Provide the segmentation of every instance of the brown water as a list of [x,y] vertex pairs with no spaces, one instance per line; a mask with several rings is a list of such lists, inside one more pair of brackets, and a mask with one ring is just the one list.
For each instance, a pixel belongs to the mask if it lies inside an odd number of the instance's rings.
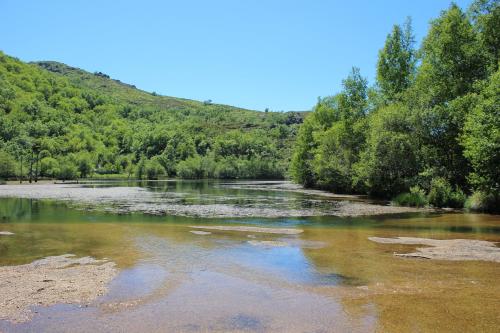
[[[208,331],[259,332],[497,332],[500,324],[500,264],[495,262],[426,260],[395,257],[393,253],[413,252],[418,245],[377,244],[368,240],[370,236],[387,237],[407,236],[441,239],[478,239],[500,242],[500,216],[461,213],[404,215],[395,217],[355,218],[316,217],[269,219],[260,218],[232,219],[210,219],[136,214],[120,215],[95,211],[86,211],[51,201],[9,198],[0,200],[0,231],[14,232],[12,236],[0,236],[0,265],[14,265],[26,263],[45,256],[69,253],[110,259],[117,263],[121,271],[110,287],[110,291],[88,307],[61,305],[35,309],[38,313],[31,322],[16,324],[0,321],[0,332],[87,332],[91,331],[114,332],[204,332]],[[191,198],[184,203],[213,204],[215,198],[229,198],[232,204],[270,202],[276,197],[278,204],[291,201],[296,205],[309,205],[310,197],[298,194],[239,190],[235,193],[210,184],[182,183],[173,188],[163,188],[168,193],[180,187]],[[211,230],[211,235],[197,235],[192,233],[191,225],[229,225],[303,229],[303,233],[295,235],[265,234],[249,232]],[[328,205],[326,198],[317,205]]]

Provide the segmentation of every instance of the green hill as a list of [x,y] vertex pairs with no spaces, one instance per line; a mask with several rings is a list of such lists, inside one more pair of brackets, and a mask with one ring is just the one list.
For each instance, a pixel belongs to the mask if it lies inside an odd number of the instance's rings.
[[46,177],[65,178],[86,177],[101,174],[125,174],[142,178],[155,178],[165,176],[191,178],[282,178],[286,175],[292,145],[295,139],[297,129],[303,118],[303,113],[293,112],[259,112],[230,106],[164,96],[139,90],[135,86],[115,80],[102,73],[92,73],[60,63],[49,61],[25,63],[0,52],[0,178],[12,178],[21,176],[29,178]]

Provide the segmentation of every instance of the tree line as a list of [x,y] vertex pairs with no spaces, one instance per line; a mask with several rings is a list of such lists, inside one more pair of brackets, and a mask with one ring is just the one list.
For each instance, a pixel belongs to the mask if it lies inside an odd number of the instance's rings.
[[496,0],[476,0],[465,12],[454,3],[430,23],[430,27],[420,47],[416,48],[410,18],[402,25],[394,25],[379,53],[377,65],[377,76],[375,86],[369,86],[357,67],[342,82],[343,90],[338,94],[319,99],[317,104],[300,129],[294,151],[290,171],[292,178],[302,185],[343,193],[361,193],[388,199],[403,205],[461,207],[465,206],[481,210],[500,210],[500,74],[498,69],[500,40],[500,3]]

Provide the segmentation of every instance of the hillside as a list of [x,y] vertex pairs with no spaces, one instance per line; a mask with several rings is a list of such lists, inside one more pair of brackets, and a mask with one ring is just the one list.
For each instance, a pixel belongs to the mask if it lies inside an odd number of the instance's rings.
[[258,112],[235,107],[164,96],[146,92],[101,73],[92,73],[60,63],[49,61],[25,63],[0,52],[0,178],[25,177],[29,178],[46,177],[66,178],[85,177],[101,174],[126,174],[131,177],[150,178],[173,176],[188,178],[283,178],[286,174],[292,144],[303,115],[299,113]]

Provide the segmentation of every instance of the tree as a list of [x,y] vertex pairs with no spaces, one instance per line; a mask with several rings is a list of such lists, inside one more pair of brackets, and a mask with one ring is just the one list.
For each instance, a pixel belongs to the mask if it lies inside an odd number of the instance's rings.
[[474,27],[478,33],[479,39],[488,58],[490,73],[494,73],[498,68],[498,62],[500,55],[500,2],[497,0],[475,0],[471,5],[468,11],[469,16],[474,25]]
[[136,178],[140,180],[143,179],[146,174],[146,160],[144,156],[142,156],[137,164],[137,165],[135,169],[135,174]]
[[500,71],[497,71],[492,77],[489,83],[482,92],[480,96],[480,101],[478,104],[467,117],[461,142],[464,148],[464,156],[472,163],[473,170],[469,176],[470,180],[476,189],[499,196],[500,192],[500,104]]
[[64,157],[60,159],[59,164],[59,173],[57,174],[57,178],[64,180],[68,180],[77,179],[78,175],[78,171],[77,167],[72,160],[68,157]]
[[377,111],[370,117],[370,126],[366,148],[361,154],[360,160],[355,167],[356,171],[355,183],[361,182],[372,195],[389,198],[400,193],[406,192],[413,185],[420,170],[418,148],[414,135],[413,125],[409,119],[409,109],[403,105],[393,104]]
[[4,151],[0,151],[0,178],[8,178],[15,177],[15,168],[16,164],[15,160],[11,155]]
[[409,17],[402,28],[398,25],[394,25],[392,33],[387,36],[384,48],[379,51],[379,56],[377,64],[377,82],[385,99],[390,102],[401,100],[401,95],[405,90],[409,88],[413,81],[415,73],[416,67],[415,51],[413,47],[414,43],[414,38],[411,25],[411,20]]
[[422,63],[417,76],[417,88],[419,92],[420,101],[424,107],[430,107],[448,102],[455,98],[463,95],[470,91],[477,80],[483,80],[486,76],[486,58],[476,32],[464,12],[457,5],[453,4],[448,10],[441,13],[440,17],[432,21],[430,30],[424,41],[421,49]]
[[362,77],[359,68],[353,67],[347,78],[342,81],[343,90],[339,95],[339,99],[338,106],[340,113],[344,119],[357,119],[367,114],[367,96],[368,90],[367,85],[368,83],[366,78]]
[[93,173],[93,166],[92,159],[89,153],[87,152],[82,152],[78,154],[77,153],[76,160],[77,168],[81,178],[85,178],[89,176]]
[[315,180],[312,168],[312,163],[314,156],[314,152],[317,146],[313,136],[314,130],[315,116],[313,112],[304,122],[299,131],[290,167],[290,172],[293,180],[298,183],[306,187],[314,186]]
[[146,164],[145,168],[147,179],[157,179],[161,176],[165,175],[165,170],[159,161],[157,157],[153,157],[152,159],[147,161]]
[[41,175],[46,177],[55,178],[60,172],[59,166],[59,162],[54,158],[50,157],[45,157],[40,160],[41,169]]

